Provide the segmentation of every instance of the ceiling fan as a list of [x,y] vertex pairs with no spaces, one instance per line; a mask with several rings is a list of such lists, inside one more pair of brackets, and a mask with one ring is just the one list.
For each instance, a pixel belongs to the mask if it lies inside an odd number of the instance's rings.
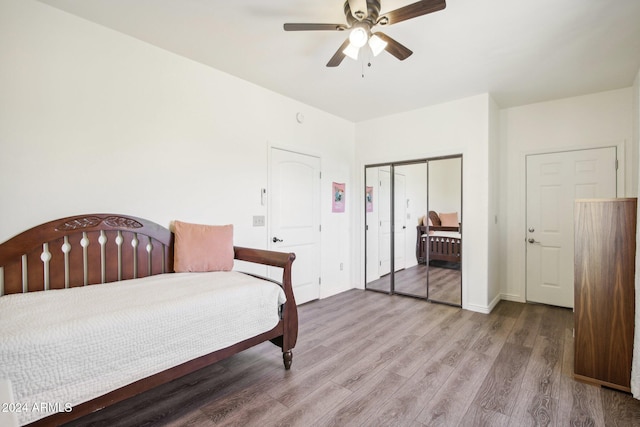
[[347,24],[301,23],[284,23],[284,31],[340,31],[351,30],[349,37],[347,38],[329,61],[326,67],[337,67],[346,56],[357,60],[360,48],[368,44],[375,57],[384,50],[401,60],[408,58],[413,52],[403,45],[380,31],[372,32],[373,28],[378,25],[383,27],[444,9],[446,5],[445,0],[423,0],[380,15],[380,0],[347,0],[343,6]]

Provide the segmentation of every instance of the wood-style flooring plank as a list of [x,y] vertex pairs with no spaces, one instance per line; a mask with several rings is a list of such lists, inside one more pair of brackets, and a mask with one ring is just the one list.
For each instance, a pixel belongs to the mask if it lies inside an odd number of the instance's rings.
[[521,346],[513,344],[506,343],[503,347],[485,378],[473,403],[483,410],[496,412],[510,416],[514,406],[531,353],[531,348]]
[[411,424],[421,412],[423,407],[427,405],[436,393],[452,373],[454,368],[433,360],[426,363],[393,394],[389,397],[372,417],[375,425],[379,427],[386,426],[392,426],[403,427]]
[[437,360],[444,364],[454,367],[458,366],[460,359],[465,352],[470,349],[487,327],[490,317],[484,314],[478,313],[473,313],[465,323],[449,337],[448,341],[437,350],[432,359]]
[[215,426],[243,426],[248,427],[252,426],[261,427],[267,421],[287,409],[286,407],[270,397],[265,391],[265,387],[255,386],[250,386],[245,389],[230,395],[226,398],[212,403],[202,408],[201,411],[213,422]]
[[354,362],[360,359],[372,346],[372,342],[368,340],[362,340],[355,343],[344,352],[338,353],[313,367],[306,369],[303,367],[296,367],[293,376],[289,380],[272,384],[268,391],[271,396],[287,407],[291,407],[306,398],[306,397],[342,371],[345,366],[351,366]]
[[549,396],[557,399],[559,395],[561,373],[562,361],[562,354],[565,343],[561,340],[550,339],[543,336],[538,336],[532,349],[532,356],[527,368],[522,384],[522,386],[531,390],[542,396]]
[[513,426],[512,422],[510,417],[504,414],[490,410],[484,409],[475,404],[471,404],[469,408],[466,412],[459,425],[462,426],[491,427],[509,427]]
[[[499,354],[513,327],[516,322],[516,318],[511,316],[494,315],[483,329],[483,333],[481,335],[474,343],[471,348],[471,350],[488,355],[494,358]],[[497,306],[501,307],[502,303]]]
[[416,420],[428,426],[454,426],[458,424],[467,411],[483,381],[490,369],[494,359],[486,355],[472,351],[467,351],[458,369],[453,372],[431,400],[419,414]]
[[375,419],[371,419],[379,407],[379,403],[395,392],[402,384],[406,379],[392,372],[383,369],[379,371],[364,384],[359,389],[346,399],[341,404],[318,421],[314,426],[341,427],[368,425],[375,425]]
[[603,387],[600,389],[604,415],[604,421],[606,426],[628,427],[640,426],[640,405],[638,405],[638,401],[629,394],[609,389]]
[[558,423],[558,399],[548,396],[527,388],[521,387],[520,392],[518,395],[514,409],[511,415],[512,425],[526,427],[556,426],[561,427],[562,425]]
[[271,420],[265,424],[265,427],[285,427],[310,426],[323,417],[329,412],[341,406],[347,398],[351,396],[352,392],[330,381],[326,381],[313,391],[288,409],[277,415]]
[[558,412],[558,421],[557,425],[578,426],[605,426],[603,410],[599,387],[575,381],[564,376],[561,380],[561,385]]
[[215,427],[215,423],[202,412],[198,409],[187,413],[167,423],[165,427]]
[[332,381],[340,385],[345,388],[355,391],[363,385],[370,377],[374,376],[381,370],[387,366],[401,354],[405,352],[415,340],[416,336],[403,336],[391,342],[374,349],[367,354],[362,352],[359,359],[333,377]]
[[446,316],[433,328],[425,335],[417,339],[411,347],[410,347],[394,361],[390,364],[389,369],[399,374],[408,378],[412,376],[420,367],[423,364],[429,360],[444,346],[450,342],[451,337],[455,335],[456,331],[464,325],[473,314],[472,312],[451,307],[450,306]]
[[537,304],[525,304],[518,319],[515,324],[511,333],[508,338],[507,342],[533,348],[539,330],[542,319],[542,314],[544,311],[544,306]]

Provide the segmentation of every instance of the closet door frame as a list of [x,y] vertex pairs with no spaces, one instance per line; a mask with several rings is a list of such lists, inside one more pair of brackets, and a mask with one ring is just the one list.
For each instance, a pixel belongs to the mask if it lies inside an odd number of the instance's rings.
[[[461,196],[460,207],[460,221],[463,222],[463,184],[462,180],[463,162],[463,155],[461,153],[449,155],[432,157],[401,161],[370,164],[366,164],[363,169],[365,186],[364,214],[364,223],[365,227],[364,240],[365,253],[364,274],[365,290],[385,293],[391,295],[395,294],[405,296],[431,301],[429,297],[428,272],[428,265],[429,261],[427,252],[427,278],[425,282],[426,290],[426,296],[423,296],[400,292],[395,289],[395,178],[395,167],[425,163],[427,177],[426,182],[426,213],[428,216],[429,208],[429,162],[439,160],[443,160],[460,158],[460,192]],[[389,204],[390,208],[391,228],[390,251],[391,251],[390,262],[391,264],[389,290],[381,290],[367,287],[367,266],[369,261],[367,254],[367,221],[366,198],[367,168],[389,167],[390,173],[390,197]],[[462,303],[462,267],[461,265],[460,294],[460,300]],[[455,304],[433,300],[436,302],[461,307],[462,304]],[[373,203],[378,203],[375,198]]]

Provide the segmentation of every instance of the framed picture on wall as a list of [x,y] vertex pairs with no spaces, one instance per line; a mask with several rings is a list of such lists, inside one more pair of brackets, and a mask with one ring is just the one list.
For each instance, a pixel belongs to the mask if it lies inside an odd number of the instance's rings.
[[373,187],[371,186],[366,186],[365,194],[366,208],[366,212],[373,212]]
[[339,183],[333,182],[332,187],[332,212],[340,213],[345,212],[345,183]]

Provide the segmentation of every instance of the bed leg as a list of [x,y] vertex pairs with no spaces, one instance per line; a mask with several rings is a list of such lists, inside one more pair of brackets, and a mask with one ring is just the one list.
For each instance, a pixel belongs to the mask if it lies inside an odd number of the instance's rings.
[[283,352],[283,360],[285,369],[288,370],[290,369],[292,362],[292,351],[291,350]]

